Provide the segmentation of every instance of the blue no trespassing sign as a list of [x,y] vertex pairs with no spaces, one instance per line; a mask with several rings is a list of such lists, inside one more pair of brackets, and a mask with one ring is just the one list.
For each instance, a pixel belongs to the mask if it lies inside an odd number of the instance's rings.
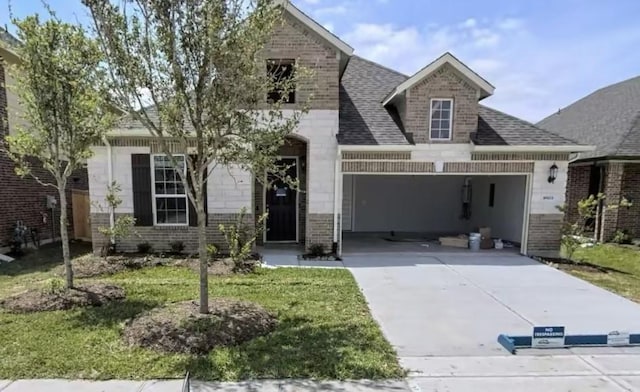
[[565,326],[543,326],[541,327],[534,327],[533,330],[532,343],[532,347],[539,348],[564,347],[565,341],[564,343],[565,334]]

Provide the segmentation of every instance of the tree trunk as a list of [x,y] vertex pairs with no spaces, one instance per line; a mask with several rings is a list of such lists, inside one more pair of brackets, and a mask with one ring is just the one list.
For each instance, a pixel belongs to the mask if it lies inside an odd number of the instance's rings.
[[205,314],[209,313],[208,300],[208,257],[207,248],[206,225],[207,217],[204,208],[203,194],[198,199],[196,205],[198,220],[198,247],[200,266],[200,313]]
[[65,267],[65,271],[66,289],[70,289],[73,288],[73,272],[71,263],[67,225],[67,202],[64,183],[59,186],[60,216],[60,233],[62,245],[63,260]]

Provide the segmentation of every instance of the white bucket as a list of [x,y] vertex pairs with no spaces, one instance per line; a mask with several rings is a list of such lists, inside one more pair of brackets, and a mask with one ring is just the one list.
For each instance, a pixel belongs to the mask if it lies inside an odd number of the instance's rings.
[[481,236],[480,233],[475,233],[473,232],[469,234],[469,247],[471,251],[479,251],[480,249]]

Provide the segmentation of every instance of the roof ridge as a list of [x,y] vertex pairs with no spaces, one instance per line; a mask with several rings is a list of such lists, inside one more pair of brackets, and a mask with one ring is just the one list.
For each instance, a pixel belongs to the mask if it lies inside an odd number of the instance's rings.
[[533,127],[541,131],[558,137],[564,140],[569,142],[576,143],[576,141],[570,139],[562,135],[557,134],[539,126],[528,121],[512,115],[488,106],[480,104],[477,104],[481,107],[500,114],[508,117],[517,121],[524,123]]
[[375,66],[379,68],[381,68],[398,75],[404,77],[408,79],[410,77],[409,76],[405,74],[386,66],[380,64],[371,60],[370,60],[358,55],[352,55],[353,58],[356,58]]

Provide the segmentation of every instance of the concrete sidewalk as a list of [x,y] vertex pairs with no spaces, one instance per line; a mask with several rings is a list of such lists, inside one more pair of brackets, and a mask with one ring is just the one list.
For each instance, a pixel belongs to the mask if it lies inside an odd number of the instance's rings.
[[[409,391],[406,381],[371,381],[365,380],[344,382],[340,381],[283,380],[256,380],[235,383],[229,382],[211,382],[191,381],[191,387],[190,391],[195,392],[302,392],[328,391],[345,392],[378,392],[382,391],[401,392]],[[69,392],[182,392],[183,380],[165,380],[133,381],[121,380],[99,381],[49,379],[38,379],[36,380],[0,380],[0,392],[48,392],[52,391]]]

